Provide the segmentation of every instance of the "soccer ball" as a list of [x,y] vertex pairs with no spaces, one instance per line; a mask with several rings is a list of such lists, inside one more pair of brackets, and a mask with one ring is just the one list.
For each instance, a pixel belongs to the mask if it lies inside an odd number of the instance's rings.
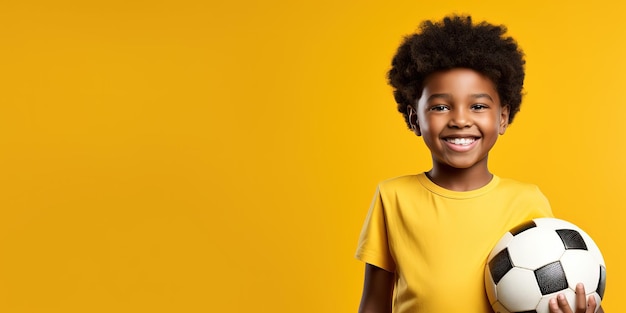
[[600,251],[589,235],[570,222],[554,218],[537,218],[522,224],[505,233],[493,249],[488,257],[485,269],[485,285],[488,297],[493,309],[497,313],[529,312],[548,313],[548,300],[563,292],[574,312],[575,287],[577,283],[583,283],[585,287],[586,297],[593,295],[596,299],[598,309],[604,294],[606,278],[605,262]]

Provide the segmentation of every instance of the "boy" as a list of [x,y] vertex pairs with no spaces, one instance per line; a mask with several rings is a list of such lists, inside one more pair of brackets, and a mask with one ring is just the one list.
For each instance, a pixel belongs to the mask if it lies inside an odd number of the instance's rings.
[[[522,222],[539,217],[552,216],[550,204],[536,186],[494,176],[488,169],[488,153],[513,120],[521,104],[525,60],[514,39],[504,36],[507,28],[486,23],[473,24],[470,16],[449,16],[439,22],[425,21],[420,28],[420,32],[406,38],[394,58],[388,76],[398,107],[411,131],[422,137],[432,156],[432,168],[424,173],[399,177],[382,182],[379,186],[361,232],[356,257],[366,263],[364,286],[359,313],[452,312],[493,312],[485,294],[483,273],[487,255],[503,233]],[[576,313],[593,312],[596,306],[593,296],[586,301],[584,291],[579,283],[576,300]],[[567,300],[560,296],[550,301],[550,312],[572,313]]]

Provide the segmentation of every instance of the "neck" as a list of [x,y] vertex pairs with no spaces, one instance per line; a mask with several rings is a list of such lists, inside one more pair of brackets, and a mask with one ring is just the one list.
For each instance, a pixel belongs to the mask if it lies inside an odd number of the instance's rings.
[[440,164],[435,164],[431,170],[426,173],[430,180],[442,187],[454,191],[468,191],[478,189],[488,184],[493,179],[493,174],[489,172],[487,166],[475,166],[468,168],[455,168]]

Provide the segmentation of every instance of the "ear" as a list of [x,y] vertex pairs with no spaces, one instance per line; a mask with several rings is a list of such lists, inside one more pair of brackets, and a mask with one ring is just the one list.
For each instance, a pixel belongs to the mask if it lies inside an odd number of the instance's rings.
[[411,105],[408,105],[407,108],[408,121],[409,121],[410,128],[417,136],[421,136],[421,133],[418,122],[418,117],[416,109]]
[[509,120],[510,110],[508,105],[504,105],[506,106],[501,107],[500,117],[499,134],[502,135],[504,134],[508,126],[509,122]]

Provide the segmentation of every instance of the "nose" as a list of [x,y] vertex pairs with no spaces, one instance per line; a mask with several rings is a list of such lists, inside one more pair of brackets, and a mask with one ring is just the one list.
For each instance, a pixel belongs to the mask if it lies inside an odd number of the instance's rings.
[[463,128],[470,127],[472,124],[470,112],[466,110],[462,109],[456,109],[451,112],[450,120],[449,121],[448,126],[452,128]]

